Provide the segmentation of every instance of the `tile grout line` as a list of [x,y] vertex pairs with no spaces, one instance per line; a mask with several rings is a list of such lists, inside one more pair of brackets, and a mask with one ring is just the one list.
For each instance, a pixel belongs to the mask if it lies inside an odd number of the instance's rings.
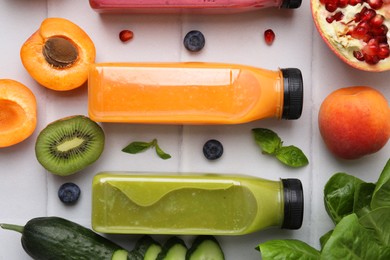
[[[314,43],[313,37],[314,37],[314,28],[311,23],[311,48],[310,53],[311,51],[310,70],[310,75],[309,80],[311,89],[310,96],[310,136],[309,149],[311,161],[309,171],[309,188],[310,186],[309,194],[309,198],[311,198],[310,202],[309,221],[309,230],[313,230],[313,209],[314,203],[313,196],[314,178],[313,173],[314,167],[314,163],[315,165],[313,152],[314,150],[313,144],[314,144],[314,118],[313,105],[314,107],[314,89],[312,88],[313,84],[313,69]],[[312,246],[316,244],[314,240],[313,232],[309,232],[309,241]]]

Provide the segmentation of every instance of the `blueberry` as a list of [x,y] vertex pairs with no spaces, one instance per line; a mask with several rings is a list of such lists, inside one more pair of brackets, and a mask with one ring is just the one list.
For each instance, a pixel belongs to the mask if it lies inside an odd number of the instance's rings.
[[191,30],[193,31],[188,32],[184,38],[184,45],[186,49],[192,52],[197,52],[201,50],[205,45],[205,38],[203,34],[199,31],[195,30]]
[[61,201],[66,204],[71,204],[75,203],[78,199],[80,195],[81,192],[79,186],[73,183],[69,182],[70,183],[65,183],[61,185],[58,191],[58,196]]
[[218,140],[212,139],[210,140],[209,140],[204,144],[203,149],[204,156],[209,160],[213,160],[217,159],[221,157],[223,153],[223,147],[221,143]]

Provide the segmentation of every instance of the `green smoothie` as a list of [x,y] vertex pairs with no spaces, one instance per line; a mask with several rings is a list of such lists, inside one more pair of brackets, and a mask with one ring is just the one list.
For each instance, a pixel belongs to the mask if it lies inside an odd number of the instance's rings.
[[227,234],[231,235],[248,233],[271,226],[281,226],[284,218],[284,207],[283,186],[281,181],[271,181],[245,176],[235,176],[210,174],[202,175],[166,175],[123,173],[102,173],[95,176],[93,183],[92,210],[92,226],[95,231],[105,233],[140,234]]

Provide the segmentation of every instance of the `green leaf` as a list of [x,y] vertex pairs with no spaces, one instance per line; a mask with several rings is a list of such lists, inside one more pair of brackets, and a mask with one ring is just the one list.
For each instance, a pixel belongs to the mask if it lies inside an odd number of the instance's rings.
[[154,139],[150,142],[144,142],[136,141],[129,144],[129,145],[122,149],[122,151],[128,153],[132,154],[136,154],[142,152],[143,152],[148,149],[151,148],[155,147],[157,155],[161,158],[165,160],[171,158],[171,155],[166,153],[159,147],[157,139]]
[[131,143],[121,150],[126,153],[135,154],[143,152],[148,149],[152,147],[154,145],[153,142],[144,142],[136,141]]
[[371,208],[373,209],[378,208],[384,206],[390,206],[390,159],[389,159],[386,164],[379,178],[374,192],[373,195],[371,203]]
[[165,160],[171,158],[171,155],[166,153],[161,149],[157,143],[156,143],[155,147],[157,155],[161,158]]
[[261,149],[263,153],[269,154],[273,154],[282,146],[282,142],[280,138],[276,133],[271,130],[263,128],[256,128],[251,130],[254,136],[256,142]]
[[324,247],[326,243],[329,239],[333,232],[333,230],[331,230],[329,231],[322,236],[320,238],[320,242],[321,248],[325,248]]
[[331,218],[336,225],[343,217],[353,213],[354,203],[355,191],[358,185],[363,182],[363,181],[351,175],[344,173],[336,173],[329,179],[325,186],[324,191],[324,201],[326,210],[328,214]]
[[365,227],[375,232],[375,238],[378,243],[384,246],[390,246],[390,222],[389,224],[390,216],[390,207],[386,206],[388,207],[384,207],[378,208],[368,213],[359,219],[359,222]]
[[316,260],[320,259],[320,252],[314,248],[303,242],[298,240],[290,239],[285,240],[274,240],[268,241],[259,245],[258,248],[261,252],[262,259],[265,260],[287,260],[285,259],[292,260]]
[[301,167],[306,166],[309,162],[307,158],[303,152],[298,148],[294,146],[290,145],[292,146],[284,146],[277,150],[276,153],[276,158],[283,163],[288,166],[293,167]]
[[375,184],[373,183],[359,183],[356,188],[354,198],[353,212],[357,214],[358,218],[364,215],[370,211],[371,209],[370,205],[373,193],[375,188]]
[[334,260],[335,259],[390,259],[390,251],[388,247],[384,247],[377,243],[377,242],[374,238],[375,234],[373,230],[368,229],[362,226],[359,222],[356,214],[350,214],[342,219],[336,226],[332,234],[325,245],[321,253],[321,259],[327,260],[328,259]]

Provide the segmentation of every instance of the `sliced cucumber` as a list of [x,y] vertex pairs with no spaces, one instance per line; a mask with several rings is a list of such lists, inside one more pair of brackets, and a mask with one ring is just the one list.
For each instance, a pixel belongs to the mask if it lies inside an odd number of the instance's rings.
[[162,247],[160,245],[152,244],[145,253],[144,258],[144,260],[156,260],[157,258],[157,257],[162,250]]
[[187,251],[186,258],[186,260],[224,260],[224,254],[217,240],[212,236],[198,236],[193,243],[191,248]]
[[127,260],[128,258],[128,251],[124,250],[117,250],[117,252],[116,250],[112,256],[112,260]]
[[151,237],[148,235],[143,235],[137,242],[134,249],[142,255],[143,259],[144,260],[155,260],[162,249],[161,245]]
[[170,238],[169,238],[163,246],[162,250],[158,255],[156,260],[185,260],[186,258],[187,248],[183,240],[175,236]]

